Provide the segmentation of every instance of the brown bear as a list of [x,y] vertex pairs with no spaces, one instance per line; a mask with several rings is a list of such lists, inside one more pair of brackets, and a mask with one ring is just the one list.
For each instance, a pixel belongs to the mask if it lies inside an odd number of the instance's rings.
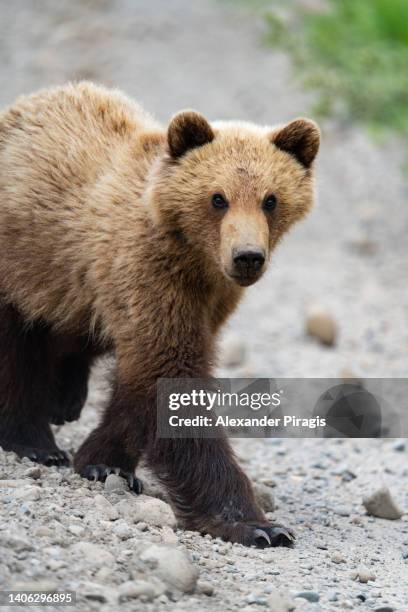
[[210,123],[194,110],[176,113],[166,131],[125,95],[86,82],[50,89],[21,99],[0,114],[0,447],[46,464],[67,465],[69,457],[56,446],[50,425],[78,419],[87,395],[88,376],[94,357],[110,351],[116,355],[111,397],[100,424],[77,451],[73,465],[82,476],[104,480],[109,472],[119,470],[136,492],[141,488],[133,473],[142,454],[167,489],[176,513],[187,528],[248,545],[267,546],[291,543],[291,531],[269,523],[256,503],[249,481],[237,464],[227,439],[161,439],[156,436],[156,382],[158,378],[210,377],[215,357],[215,341],[221,326],[236,307],[246,287],[258,280],[266,269],[272,251],[287,230],[311,208],[313,201],[313,162],[319,147],[319,130],[311,120],[297,119],[284,126],[271,128],[236,122]]

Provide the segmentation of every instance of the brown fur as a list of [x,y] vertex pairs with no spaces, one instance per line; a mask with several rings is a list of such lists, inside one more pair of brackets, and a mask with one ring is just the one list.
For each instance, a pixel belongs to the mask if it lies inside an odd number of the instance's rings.
[[[210,124],[200,114],[190,111],[175,115],[166,133],[147,113],[120,93],[82,82],[19,99],[14,106],[0,114],[0,291],[2,311],[0,369],[0,445],[26,455],[35,447],[37,459],[49,461],[55,446],[48,424],[78,417],[85,398],[89,368],[96,354],[114,349],[117,364],[111,400],[101,423],[81,446],[75,458],[75,469],[87,476],[92,466],[120,467],[124,473],[133,472],[142,453],[168,488],[175,509],[187,527],[249,544],[255,542],[255,526],[270,528],[253,498],[251,486],[234,459],[227,440],[156,440],[155,387],[158,377],[205,377],[211,375],[217,331],[240,301],[243,287],[260,278],[272,251],[285,232],[310,209],[313,199],[312,161],[317,152],[319,135],[314,123],[302,119],[281,128],[260,128],[246,124]],[[239,279],[233,253],[251,248],[261,249],[267,261],[261,270],[251,270],[248,263]],[[230,206],[227,210],[214,208],[210,202],[214,193],[221,193]],[[263,198],[271,192],[277,197],[277,208],[267,213],[262,206]],[[45,389],[64,389],[50,395]]]

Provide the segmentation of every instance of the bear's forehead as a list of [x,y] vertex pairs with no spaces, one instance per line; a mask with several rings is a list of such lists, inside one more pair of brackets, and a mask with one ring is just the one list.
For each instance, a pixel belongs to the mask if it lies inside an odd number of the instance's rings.
[[262,184],[274,180],[285,183],[291,176],[291,180],[296,180],[298,174],[300,179],[304,173],[297,162],[288,154],[278,149],[267,137],[259,135],[248,135],[242,134],[223,134],[221,138],[214,140],[205,152],[204,163],[207,167],[209,173],[222,177],[226,180],[242,186]]

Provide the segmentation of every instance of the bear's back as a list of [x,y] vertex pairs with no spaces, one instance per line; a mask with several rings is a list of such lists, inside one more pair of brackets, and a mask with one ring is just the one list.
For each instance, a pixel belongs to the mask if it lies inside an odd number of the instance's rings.
[[82,318],[82,311],[87,312],[92,295],[87,297],[83,277],[85,273],[88,244],[92,238],[90,229],[100,222],[102,229],[110,225],[109,210],[103,208],[95,215],[94,187],[119,166],[124,151],[142,131],[157,129],[157,123],[135,103],[119,92],[107,90],[89,83],[79,83],[42,91],[36,94],[18,99],[14,105],[0,113],[0,298],[15,303],[27,316],[62,319],[77,312],[76,318]]
[[134,102],[118,91],[111,91],[87,82],[83,82],[38,92],[30,96],[19,98],[15,104],[0,115],[0,190],[7,190],[10,181],[15,188],[16,174],[20,183],[27,189],[39,182],[57,195],[65,189],[70,191],[94,180],[106,163],[113,159],[118,147],[135,137],[139,131],[157,129],[157,125],[149,115]]

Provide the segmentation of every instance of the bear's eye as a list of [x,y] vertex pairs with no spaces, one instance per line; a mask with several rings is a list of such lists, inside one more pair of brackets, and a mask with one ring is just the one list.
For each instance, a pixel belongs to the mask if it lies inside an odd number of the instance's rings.
[[212,197],[212,203],[215,208],[221,208],[219,209],[228,208],[228,203],[224,197],[219,193],[215,193]]
[[263,204],[263,208],[268,211],[271,211],[275,209],[277,204],[277,199],[275,195],[274,194],[270,194],[265,197]]

